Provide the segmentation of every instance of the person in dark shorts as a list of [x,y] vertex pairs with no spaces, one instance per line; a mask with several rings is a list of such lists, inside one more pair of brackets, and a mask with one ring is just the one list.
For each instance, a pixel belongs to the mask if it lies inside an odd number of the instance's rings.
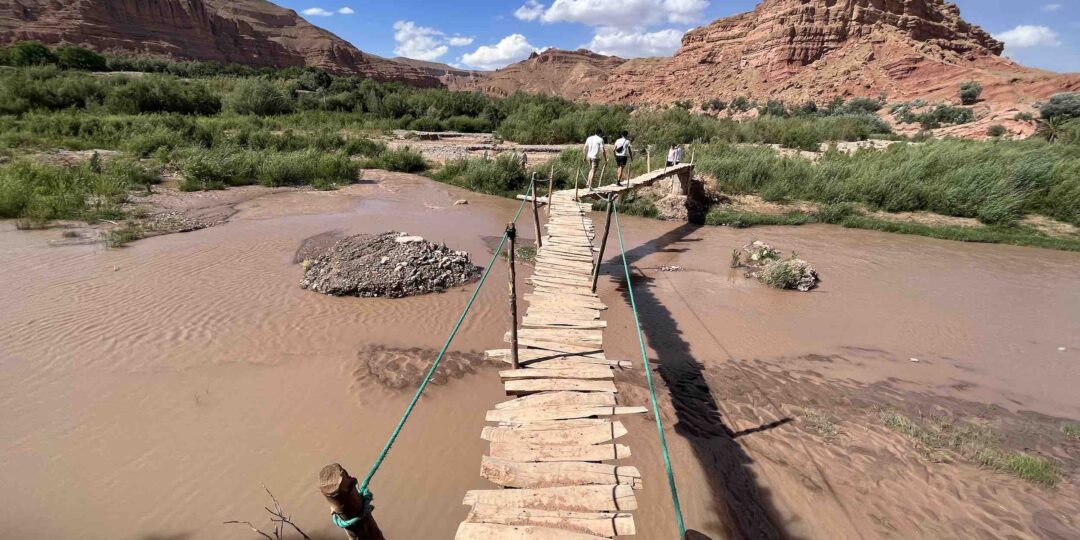
[[620,185],[623,179],[628,179],[629,173],[626,167],[633,156],[633,152],[631,142],[628,137],[628,131],[623,131],[620,138],[614,143],[614,152],[617,168],[616,185]]

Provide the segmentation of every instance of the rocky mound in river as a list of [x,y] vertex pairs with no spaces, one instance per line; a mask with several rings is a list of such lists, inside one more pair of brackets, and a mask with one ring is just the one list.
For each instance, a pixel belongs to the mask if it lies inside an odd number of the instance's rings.
[[745,277],[755,279],[764,284],[775,288],[797,290],[803,292],[807,292],[816,287],[820,279],[818,273],[807,261],[800,259],[793,253],[791,257],[783,260],[779,251],[764,242],[755,240],[741,249],[734,252],[732,258],[732,267],[747,269]]
[[397,298],[442,291],[469,283],[479,278],[482,269],[472,264],[468,253],[454,250],[427,241],[420,237],[400,232],[388,232],[377,235],[355,235],[340,239],[321,255],[303,261],[305,273],[300,287],[326,294],[340,296],[381,297]]
[[403,82],[416,86],[431,87],[440,85],[438,78],[417,68],[363,52],[337,36],[306,21],[294,11],[264,0],[78,0],[61,2],[53,0],[0,0],[0,44],[23,40],[37,40],[51,44],[64,43],[81,45],[108,53],[146,55],[176,59],[223,62],[266,67],[315,66],[333,73],[364,76],[378,80]]

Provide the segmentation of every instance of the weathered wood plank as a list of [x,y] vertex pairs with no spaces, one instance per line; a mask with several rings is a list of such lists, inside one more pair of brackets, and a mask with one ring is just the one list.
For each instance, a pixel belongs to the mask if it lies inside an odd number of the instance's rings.
[[615,395],[606,393],[561,391],[526,396],[499,403],[494,406],[498,410],[507,410],[534,407],[567,406],[616,406]]
[[513,507],[555,510],[594,512],[613,512],[633,510],[637,508],[637,501],[632,487],[624,484],[616,485],[594,485],[525,489],[471,490],[466,493],[463,501],[464,505],[489,504],[504,507]]
[[580,419],[628,414],[642,414],[648,411],[645,407],[592,407],[554,408],[541,407],[516,410],[491,410],[486,413],[486,420],[490,422],[503,422],[513,424],[522,424],[557,420]]
[[602,513],[554,511],[519,508],[508,508],[489,505],[475,505],[466,519],[467,522],[507,525],[548,527],[611,538],[620,535],[634,535],[636,531],[632,514],[603,512]]
[[540,445],[517,442],[494,442],[490,443],[490,455],[496,458],[521,462],[601,461],[618,459],[630,457],[631,453],[629,446],[616,443],[605,443],[589,445],[568,444],[564,445]]
[[591,367],[533,368],[500,371],[500,377],[505,381],[527,379],[574,379],[595,380],[614,379],[614,373],[609,367],[592,365],[586,365]]
[[510,380],[504,381],[504,390],[510,394],[521,394],[550,391],[584,391],[617,393],[617,389],[612,381],[608,380],[557,379],[525,379],[523,380]]
[[529,525],[518,526],[488,523],[474,523],[466,521],[460,524],[455,536],[455,540],[605,540],[605,537],[553,528],[540,527]]
[[[600,351],[588,354],[561,353],[551,351],[526,349],[520,351],[519,357],[523,362],[528,361],[542,361],[560,359],[574,359],[580,361],[588,361],[582,359],[590,359],[600,361],[606,360],[604,353]],[[491,359],[506,359],[509,355],[509,349],[492,349],[485,352],[485,357]]]
[[565,429],[529,430],[506,426],[485,426],[481,434],[482,439],[492,442],[509,442],[525,444],[561,445],[578,444],[598,444],[610,441],[626,434],[627,430],[622,423],[617,421],[604,424],[589,425],[580,427],[569,427]]
[[580,485],[628,485],[635,489],[641,489],[643,484],[640,473],[636,467],[584,462],[523,463],[497,459],[489,456],[483,456],[481,466],[481,476],[500,486],[514,488],[538,488]]

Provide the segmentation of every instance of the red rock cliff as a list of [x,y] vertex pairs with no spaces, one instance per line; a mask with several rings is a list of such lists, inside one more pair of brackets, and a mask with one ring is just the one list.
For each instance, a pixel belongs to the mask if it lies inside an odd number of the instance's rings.
[[439,84],[436,78],[415,68],[362,52],[333,34],[309,23],[292,11],[263,0],[0,0],[0,44],[29,39],[50,43],[72,43],[111,53],[141,54],[178,59],[225,62],[267,67],[316,66],[335,73],[364,75],[380,80],[396,80],[419,86],[435,86]]

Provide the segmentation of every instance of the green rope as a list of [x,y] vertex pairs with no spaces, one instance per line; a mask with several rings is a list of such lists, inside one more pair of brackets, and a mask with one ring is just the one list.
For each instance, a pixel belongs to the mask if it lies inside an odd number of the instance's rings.
[[[405,411],[373,465],[357,489],[369,507],[373,497],[368,487],[373,477],[382,464],[400,433],[426,387],[430,382],[447,351],[452,341],[458,332],[498,258],[508,237],[507,233],[504,233],[491,259],[485,268],[476,287],[434,362],[422,382]],[[335,525],[342,528],[346,528],[356,523],[361,517],[345,520],[335,514],[332,519]],[[519,206],[512,222],[516,223],[529,199],[526,197]],[[535,181],[532,181],[528,194],[535,196]]]
[[652,408],[659,437],[679,533],[679,540],[685,538],[686,532],[669,453],[658,407],[651,367],[647,356],[645,344],[635,299],[631,283],[631,278],[619,222],[617,203],[612,201],[613,211],[623,266],[638,338],[639,345],[650,392]]

